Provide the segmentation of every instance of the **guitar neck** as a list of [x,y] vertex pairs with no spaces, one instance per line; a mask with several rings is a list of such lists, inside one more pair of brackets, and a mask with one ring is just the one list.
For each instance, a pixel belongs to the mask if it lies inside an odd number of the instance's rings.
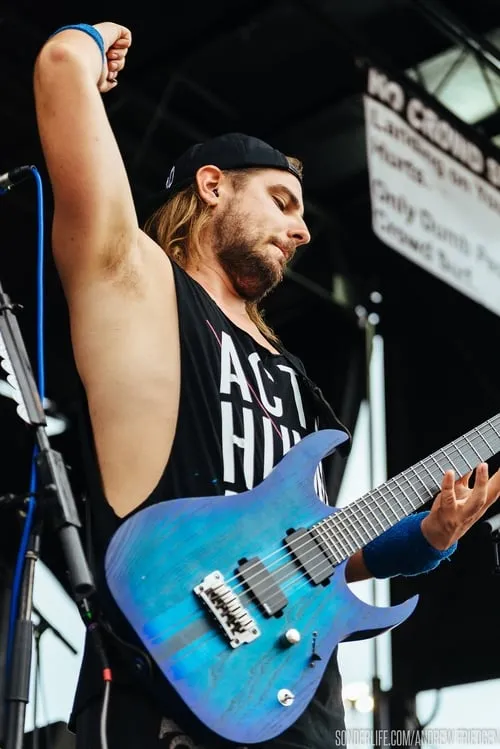
[[439,491],[443,475],[447,470],[454,469],[456,477],[464,475],[500,451],[500,413],[406,470],[314,526],[336,563],[339,563],[425,504]]

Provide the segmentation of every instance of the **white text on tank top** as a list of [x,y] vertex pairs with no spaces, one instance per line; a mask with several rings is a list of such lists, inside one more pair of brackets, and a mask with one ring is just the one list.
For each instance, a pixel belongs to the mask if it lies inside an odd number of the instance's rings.
[[[276,463],[302,438],[300,432],[283,422],[284,415],[283,400],[275,393],[276,383],[270,372],[266,369],[258,352],[254,351],[246,357],[252,374],[252,382],[246,375],[233,341],[229,334],[222,332],[219,339],[221,347],[220,387],[222,430],[223,481],[226,495],[236,493],[234,489],[238,457],[242,457],[243,473],[246,489],[251,489],[267,477]],[[286,364],[277,364],[278,369],[288,378],[293,398],[294,416],[298,425],[306,432],[307,426],[298,374],[292,367]],[[255,476],[256,418],[262,419],[263,447],[263,476]],[[319,498],[324,502],[328,502],[323,471],[320,463],[315,475],[314,488]],[[235,435],[236,409],[241,409],[241,422],[243,426],[243,433]],[[282,447],[277,449],[272,430],[279,434]],[[250,406],[256,402],[260,408],[261,414]]]

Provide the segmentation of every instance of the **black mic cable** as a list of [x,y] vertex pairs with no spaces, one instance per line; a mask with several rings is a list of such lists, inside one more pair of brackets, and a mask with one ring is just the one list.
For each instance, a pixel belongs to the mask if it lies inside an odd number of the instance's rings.
[[78,602],[79,609],[84,623],[91,637],[101,664],[102,679],[104,683],[103,699],[101,707],[99,732],[101,749],[108,749],[108,745],[107,726],[112,678],[112,672],[102,636],[102,627],[97,617],[95,617],[89,600],[85,598]]

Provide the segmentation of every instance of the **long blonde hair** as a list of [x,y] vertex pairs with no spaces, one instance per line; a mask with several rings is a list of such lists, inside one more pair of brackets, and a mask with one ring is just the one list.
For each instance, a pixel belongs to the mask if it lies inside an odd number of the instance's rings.
[[[162,247],[168,256],[182,268],[186,269],[188,264],[201,259],[202,253],[200,244],[202,233],[211,220],[212,214],[210,207],[203,201],[198,192],[195,181],[178,193],[154,212],[147,220],[144,226],[144,231]],[[263,315],[256,302],[246,302],[247,314],[264,336],[270,341],[277,342],[278,338],[274,332],[264,321]],[[254,169],[226,172],[236,186],[240,186],[243,182]],[[288,163],[302,175],[302,163],[294,157],[287,157]]]

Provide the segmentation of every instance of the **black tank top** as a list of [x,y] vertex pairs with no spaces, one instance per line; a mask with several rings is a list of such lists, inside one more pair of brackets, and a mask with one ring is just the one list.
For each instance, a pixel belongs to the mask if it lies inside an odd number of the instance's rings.
[[[215,496],[251,489],[263,480],[286,452],[304,436],[319,427],[345,428],[336,418],[316,386],[307,377],[302,363],[279,345],[279,356],[256,342],[252,336],[231,322],[200,284],[173,263],[179,321],[181,365],[181,385],[177,426],[170,457],[157,486],[134,512],[154,503],[178,497]],[[100,611],[105,627],[105,642],[113,672],[113,683],[146,690],[160,678],[155,666],[144,655],[138,638],[115,604],[105,582],[104,555],[111,537],[122,522],[105,499],[98,469],[87,404],[83,396],[84,448],[86,483],[88,488],[86,527],[89,557],[97,583]],[[319,719],[330,739],[335,728],[342,727],[342,704],[340,696],[340,681],[335,653],[315,698],[298,722],[308,732],[319,730]],[[102,693],[101,667],[87,636],[84,655],[70,725],[89,700]],[[182,724],[183,719],[193,729],[193,718],[163,678],[165,715]],[[316,491],[321,501],[327,501],[321,466],[316,475]],[[205,741],[204,730],[200,724],[195,726],[198,738]],[[305,735],[304,746],[314,745]],[[317,719],[310,720],[316,710]]]

